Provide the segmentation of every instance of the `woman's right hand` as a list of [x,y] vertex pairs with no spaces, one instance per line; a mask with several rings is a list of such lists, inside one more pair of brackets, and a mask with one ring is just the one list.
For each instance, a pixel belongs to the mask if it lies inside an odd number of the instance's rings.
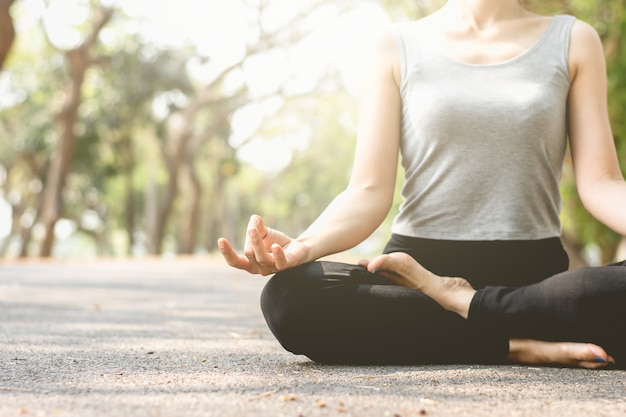
[[229,265],[235,268],[244,270],[252,274],[269,275],[285,269],[291,268],[306,262],[309,252],[308,248],[303,243],[291,238],[283,233],[265,226],[261,217],[253,214],[248,225],[244,248],[243,255],[238,254],[227,240],[223,238],[218,239],[218,246],[223,256]]

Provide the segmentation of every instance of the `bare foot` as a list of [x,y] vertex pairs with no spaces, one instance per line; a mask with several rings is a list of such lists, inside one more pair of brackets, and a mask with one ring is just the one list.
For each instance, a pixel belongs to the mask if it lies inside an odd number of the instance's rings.
[[434,274],[423,267],[408,254],[399,252],[378,256],[366,265],[371,272],[376,271],[400,285],[415,289],[432,298],[444,308],[467,318],[471,301],[476,291],[464,278],[458,278],[442,277]]
[[600,347],[596,345],[588,343],[558,342],[550,342],[527,339],[511,339],[509,342],[509,352],[508,359],[518,363],[542,365],[558,365],[580,367],[590,369],[595,369],[605,367],[610,364],[614,364],[615,360]]

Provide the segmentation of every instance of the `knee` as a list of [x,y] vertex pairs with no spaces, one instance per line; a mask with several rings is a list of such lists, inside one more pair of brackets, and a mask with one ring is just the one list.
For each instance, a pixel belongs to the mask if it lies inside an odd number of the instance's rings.
[[284,348],[295,354],[305,354],[306,339],[308,339],[310,332],[310,328],[314,318],[311,309],[312,300],[319,291],[316,288],[316,282],[320,276],[321,272],[317,263],[311,263],[278,273],[269,280],[262,291],[260,300],[262,312],[266,322],[271,331]]
[[356,267],[348,264],[321,262],[312,262],[276,274],[266,284],[261,294],[261,309],[268,326],[276,338],[284,348],[295,354],[303,354],[316,361],[327,355],[326,351],[329,347],[329,334],[333,334],[333,323],[337,318],[337,304],[344,306],[345,296],[355,284],[351,274]]
[[271,329],[284,327],[295,320],[299,321],[310,318],[311,314],[320,310],[320,303],[348,290],[359,282],[353,278],[353,273],[359,266],[333,262],[311,262],[275,274],[266,284],[261,294],[261,309]]
[[269,315],[271,319],[285,319],[288,315],[284,312],[292,312],[293,309],[297,309],[300,304],[301,298],[316,287],[316,281],[320,280],[322,273],[319,263],[313,262],[280,272],[274,275],[266,284],[261,294],[261,307],[264,315]]
[[286,272],[280,272],[275,275],[267,282],[262,291],[260,301],[262,313],[272,333],[280,340],[279,335],[285,332],[282,330],[288,327],[289,321],[293,316],[293,310],[297,305],[294,298],[299,298],[299,291],[294,280],[290,279],[290,273]]

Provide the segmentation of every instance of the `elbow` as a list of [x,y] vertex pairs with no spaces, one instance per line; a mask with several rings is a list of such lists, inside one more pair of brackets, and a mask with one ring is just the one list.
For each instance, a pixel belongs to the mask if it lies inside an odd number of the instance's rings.
[[393,203],[394,191],[394,187],[386,187],[378,185],[363,185],[356,187],[349,187],[348,191],[354,199],[352,201],[359,202],[371,217],[379,224],[383,221],[391,209]]
[[614,191],[616,186],[618,189],[622,187],[626,184],[623,175],[619,171],[596,177],[598,178],[584,180],[583,178],[577,178],[576,183],[578,194],[585,208],[589,208],[586,206],[592,206],[595,201],[599,198]]
[[598,205],[598,201],[602,198],[601,197],[602,192],[598,193],[598,188],[591,184],[577,184],[578,191],[578,195],[583,206],[585,210],[586,210],[595,217],[597,217],[596,210],[596,206]]
[[590,205],[593,205],[593,191],[592,187],[586,186],[579,183],[577,185],[577,191],[580,201],[585,209],[588,210]]

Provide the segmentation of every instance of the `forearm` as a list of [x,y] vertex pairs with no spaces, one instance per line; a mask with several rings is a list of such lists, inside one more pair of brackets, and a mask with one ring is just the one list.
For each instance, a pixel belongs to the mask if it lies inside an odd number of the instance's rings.
[[626,236],[626,183],[623,178],[616,178],[596,182],[593,186],[588,187],[581,193],[581,197],[586,208],[594,217],[621,235]]
[[393,195],[387,191],[383,191],[372,188],[362,187],[364,188],[349,188],[337,196],[311,226],[297,239],[309,248],[309,262],[321,257],[347,250],[357,245],[370,236],[385,218],[390,209]]

